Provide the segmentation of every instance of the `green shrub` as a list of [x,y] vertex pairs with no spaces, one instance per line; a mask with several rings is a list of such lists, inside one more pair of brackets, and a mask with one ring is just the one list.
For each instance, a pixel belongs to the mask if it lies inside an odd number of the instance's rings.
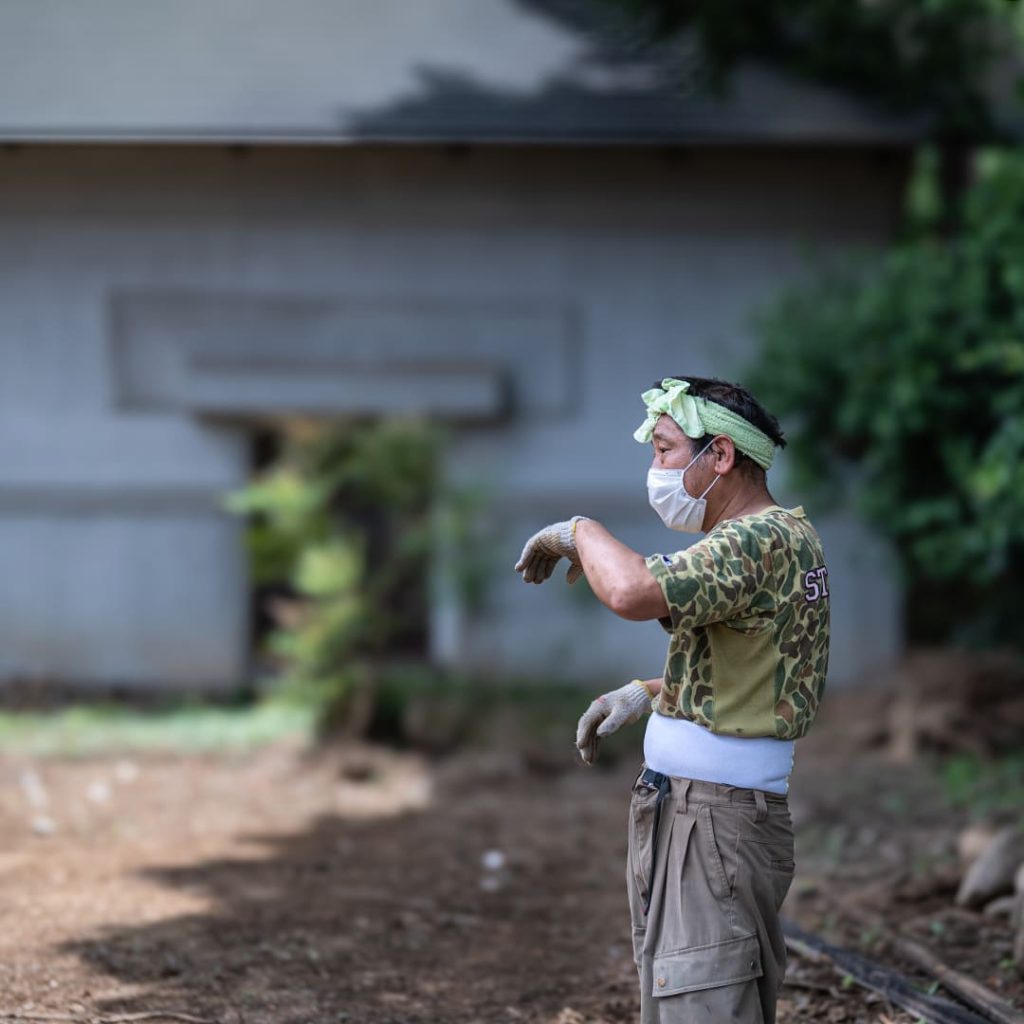
[[[913,638],[986,643],[1024,643],[1015,612],[1024,603],[1024,157],[993,152],[980,161],[978,179],[967,195],[960,230],[950,238],[920,222],[909,238],[882,255],[830,272],[811,286],[790,291],[757,320],[762,347],[747,382],[787,425],[793,484],[822,508],[848,503],[891,542],[896,565],[908,587],[908,613]],[[930,194],[918,182],[917,196]]]
[[372,424],[298,425],[289,432],[279,458],[249,486],[227,497],[227,508],[248,518],[247,535],[254,584],[275,591],[265,600],[275,624],[265,643],[284,669],[275,693],[285,700],[316,707],[324,729],[356,717],[365,729],[373,719],[372,702],[388,664],[425,656],[433,563],[440,547],[445,548],[444,569],[452,579],[460,597],[478,608],[485,599],[486,560],[474,541],[472,525],[484,495],[443,486],[440,462],[444,437],[436,427],[418,420],[387,420]]

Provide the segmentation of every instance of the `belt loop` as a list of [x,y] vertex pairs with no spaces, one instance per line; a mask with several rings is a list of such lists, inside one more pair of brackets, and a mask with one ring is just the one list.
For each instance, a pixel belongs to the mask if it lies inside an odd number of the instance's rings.
[[755,788],[754,793],[756,808],[755,822],[761,822],[767,818],[768,812],[767,803],[763,791]]
[[679,791],[678,796],[679,810],[684,814],[688,813],[689,793],[691,784],[691,780],[687,778],[683,781],[681,786],[677,787]]

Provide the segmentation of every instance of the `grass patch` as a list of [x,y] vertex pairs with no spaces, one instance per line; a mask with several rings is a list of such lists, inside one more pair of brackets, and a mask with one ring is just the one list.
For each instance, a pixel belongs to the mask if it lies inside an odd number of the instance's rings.
[[289,736],[309,737],[313,732],[314,714],[310,709],[269,701],[245,707],[222,707],[192,703],[151,710],[142,710],[109,703],[77,705],[54,711],[0,711],[0,747],[8,753],[47,757],[80,757],[142,751],[197,753],[220,751],[243,751]]
[[[252,704],[220,705],[191,700],[147,707],[124,705],[108,698],[46,710],[0,710],[0,748],[9,753],[45,757],[83,757],[137,751],[192,753],[247,750],[286,737],[329,743],[356,736],[376,742],[441,755],[467,748],[514,749],[529,754],[557,750],[573,760],[577,720],[602,689],[601,683],[589,688],[565,680],[532,678],[479,680],[411,665],[387,669],[375,680],[366,703],[353,691],[351,700],[332,705],[291,686],[270,687]],[[622,758],[638,759],[643,727],[638,725],[602,739],[599,766],[609,768]]]

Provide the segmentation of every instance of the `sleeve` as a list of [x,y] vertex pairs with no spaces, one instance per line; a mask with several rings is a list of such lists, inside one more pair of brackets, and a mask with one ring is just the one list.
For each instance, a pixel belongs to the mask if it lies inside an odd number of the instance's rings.
[[756,534],[740,526],[733,526],[714,531],[688,548],[670,555],[656,554],[646,557],[646,565],[660,586],[669,609],[669,617],[658,620],[667,631],[675,632],[743,616],[753,608],[764,605],[771,564],[770,555],[763,550]]

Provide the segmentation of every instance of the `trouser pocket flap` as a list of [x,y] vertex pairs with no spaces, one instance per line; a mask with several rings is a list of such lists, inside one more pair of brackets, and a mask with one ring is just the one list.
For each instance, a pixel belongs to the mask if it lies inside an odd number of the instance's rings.
[[728,985],[759,977],[763,974],[757,935],[754,933],[712,944],[686,948],[660,954],[653,958],[653,995],[659,997]]

